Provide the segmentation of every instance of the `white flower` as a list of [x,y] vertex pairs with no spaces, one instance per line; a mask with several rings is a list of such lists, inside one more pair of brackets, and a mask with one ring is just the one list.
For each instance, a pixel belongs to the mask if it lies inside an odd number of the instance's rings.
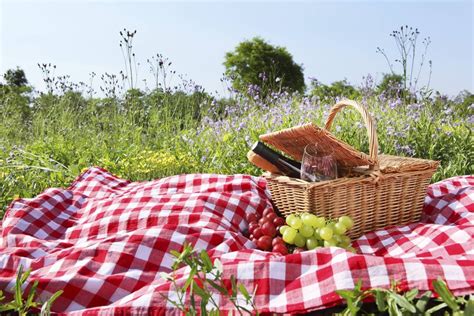
[[214,263],[214,267],[221,275],[223,272],[223,266],[222,262],[218,259],[215,259]]
[[163,272],[160,272],[159,274],[161,278],[166,279],[164,280],[172,281],[173,279],[171,275],[167,273]]

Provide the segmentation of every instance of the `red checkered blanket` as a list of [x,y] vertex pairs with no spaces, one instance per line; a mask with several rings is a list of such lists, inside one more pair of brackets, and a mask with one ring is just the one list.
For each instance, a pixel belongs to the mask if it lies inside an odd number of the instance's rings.
[[[431,290],[431,281],[443,277],[454,294],[474,293],[474,176],[455,177],[432,185],[428,189],[422,222],[366,234],[353,244],[360,254],[354,254],[337,247],[325,248],[285,256],[257,250],[252,242],[241,234],[247,226],[244,214],[248,212],[262,212],[271,206],[265,180],[246,175],[182,175],[148,182],[132,183],[118,178],[99,168],[91,168],[80,176],[68,189],[50,189],[32,199],[19,199],[12,203],[3,219],[0,236],[0,289],[10,294],[19,265],[32,269],[30,281],[39,280],[38,292],[43,300],[61,288],[64,292],[53,305],[53,310],[77,314],[160,314],[177,312],[159,293],[174,298],[173,289],[168,281],[161,278],[159,272],[170,272],[173,258],[169,253],[172,249],[179,251],[187,240],[197,249],[206,249],[212,258],[220,258],[224,268],[224,279],[229,280],[232,274],[251,291],[256,288],[255,304],[261,312],[293,313],[310,311],[341,303],[340,297],[334,291],[338,289],[351,289],[359,279],[365,287],[389,287],[392,280],[397,280],[401,289]],[[231,310],[232,304],[217,295],[223,311]],[[186,269],[182,268],[177,274],[186,279]]]

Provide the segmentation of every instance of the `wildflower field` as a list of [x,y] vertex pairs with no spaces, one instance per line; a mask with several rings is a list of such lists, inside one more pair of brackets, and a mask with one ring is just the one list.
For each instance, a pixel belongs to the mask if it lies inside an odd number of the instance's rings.
[[[50,187],[66,187],[85,168],[93,165],[100,166],[122,177],[136,181],[153,179],[181,173],[219,173],[226,174],[245,173],[257,175],[262,173],[247,161],[246,152],[260,134],[307,122],[322,126],[330,107],[341,97],[331,98],[308,94],[275,92],[262,98],[257,90],[244,94],[234,93],[228,98],[219,98],[208,94],[196,85],[184,82],[172,89],[144,91],[134,89],[120,94],[103,97],[95,97],[81,90],[79,86],[56,89],[35,96],[19,88],[3,86],[0,98],[1,119],[0,132],[0,206],[3,211],[15,197],[31,197]],[[427,97],[409,102],[397,97],[387,97],[382,93],[377,93],[374,85],[368,80],[366,86],[358,88],[358,101],[368,106],[376,121],[380,149],[382,153],[441,160],[441,166],[433,177],[434,181],[453,176],[473,173],[474,144],[472,132],[473,116],[472,94],[461,95],[454,99],[439,96]],[[352,110],[344,110],[336,119],[333,133],[358,148],[367,151],[367,136],[358,113]]]

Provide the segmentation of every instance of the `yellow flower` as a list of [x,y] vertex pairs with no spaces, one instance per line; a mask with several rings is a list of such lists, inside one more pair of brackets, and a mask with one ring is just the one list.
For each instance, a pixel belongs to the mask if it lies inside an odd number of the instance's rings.
[[225,134],[224,134],[223,138],[222,138],[224,142],[230,141],[232,137],[232,134],[231,133],[227,133]]

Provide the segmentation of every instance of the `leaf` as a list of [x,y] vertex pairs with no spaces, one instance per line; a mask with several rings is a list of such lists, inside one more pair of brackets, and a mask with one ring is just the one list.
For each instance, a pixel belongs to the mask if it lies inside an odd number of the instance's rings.
[[443,280],[439,278],[438,280],[433,281],[433,286],[436,292],[442,299],[447,305],[448,307],[454,311],[458,311],[460,308],[456,301],[454,296],[448,288],[446,284]]
[[228,290],[223,287],[219,285],[215,282],[211,280],[207,280],[207,281],[209,284],[223,295],[228,295]]
[[350,310],[352,316],[353,315],[357,315],[362,305],[361,300],[362,302],[362,296],[357,296],[354,301],[350,301],[352,300],[347,301],[347,304]]
[[[184,312],[184,311],[183,307],[176,302],[172,300],[167,296],[161,293],[158,293],[162,298],[169,302],[174,306],[183,312]],[[43,315],[44,314],[40,315],[43,316]]]
[[[201,316],[207,316],[208,314],[206,309],[207,305],[207,302],[203,300],[202,299],[200,304],[201,310]],[[211,314],[212,316],[212,312],[211,310]]]
[[361,301],[365,298],[363,297],[369,293],[370,292],[363,292],[361,291],[362,283],[360,280],[356,283],[354,290],[337,290],[336,293],[338,294],[346,300],[347,307],[344,312],[343,315],[357,315],[360,310],[361,305]]
[[33,307],[32,304],[36,305],[37,304],[33,302],[35,294],[36,294],[36,289],[38,285],[38,280],[36,280],[33,284],[28,295],[28,297],[26,303],[26,308]]
[[10,311],[12,310],[16,310],[16,304],[15,306],[14,302],[10,302],[10,303],[0,305],[0,312]]
[[[399,309],[396,303],[395,304],[395,300],[391,297],[392,298],[387,301],[388,303],[388,307],[389,315],[392,316],[401,316],[403,315],[401,311]],[[387,292],[390,293],[392,292]]]
[[235,299],[237,295],[237,287],[236,280],[234,275],[231,275],[230,279],[231,281],[232,291],[232,295],[230,296]]
[[241,283],[237,285],[239,286],[238,287],[241,293],[242,293],[246,300],[250,300],[251,298],[247,290],[243,284]]
[[193,288],[193,293],[195,293],[199,296],[204,300],[206,300],[206,304],[211,294],[207,292],[203,289],[197,284],[196,280],[193,279],[193,283],[192,290]]
[[50,299],[46,302],[50,305],[48,306],[52,306],[54,302],[58,297],[62,295],[64,291],[62,290],[60,290],[56,292],[49,298]]
[[470,298],[468,302],[466,303],[464,312],[466,316],[467,315],[474,315],[474,299]]
[[23,285],[25,283],[29,276],[31,272],[30,268],[29,270],[28,268],[24,273],[19,276],[21,276],[20,281],[20,285]]
[[206,269],[206,272],[208,272],[212,270],[213,266],[209,256],[205,250],[202,250],[200,254],[200,256],[203,262]]
[[418,311],[423,313],[425,311],[427,304],[429,301],[432,295],[432,293],[431,291],[427,291],[422,295],[416,303],[415,307],[416,307]]
[[350,307],[349,306],[347,307],[342,312],[342,316],[356,316],[358,311],[357,310],[355,311]]
[[419,292],[418,289],[413,289],[405,293],[405,298],[409,301],[413,301],[415,299]]
[[335,292],[340,296],[346,300],[353,300],[355,296],[354,292],[350,290],[336,290]]
[[386,310],[387,308],[386,300],[386,296],[384,292],[380,291],[374,291],[375,293],[375,298],[376,304],[380,313]]
[[175,250],[171,250],[170,252],[174,257],[179,258],[179,256],[182,254],[180,253],[179,252]]
[[441,303],[433,307],[426,311],[426,314],[429,315],[433,313],[446,307],[447,307],[447,304],[445,303]]
[[54,302],[63,292],[63,290],[60,290],[56,292],[48,299],[48,301],[44,303],[41,309],[41,316],[45,316],[50,314],[50,311],[52,306]]
[[396,293],[391,292],[387,292],[390,297],[395,301],[397,305],[404,308],[408,311],[412,313],[415,313],[416,311],[415,307],[404,297]]
[[358,315],[359,311],[360,311],[361,305],[358,301],[357,303],[351,303],[349,306],[350,314],[356,316],[354,315]]
[[192,245],[186,242],[184,246],[184,249],[181,255],[183,256],[183,258],[188,256],[192,254],[194,250],[193,249]]
[[194,315],[195,314],[195,310],[196,310],[195,304],[194,289],[192,285],[191,284],[190,297],[190,313],[191,311]]
[[195,276],[197,272],[197,268],[195,267],[193,267],[190,272],[188,278],[183,286],[182,290],[186,291],[193,281]]
[[23,267],[24,266],[20,265],[17,275],[15,286],[15,295],[14,299],[16,304],[16,308],[19,310],[23,307],[22,292],[21,286],[22,282],[21,281],[23,278]]
[[362,285],[362,281],[360,280],[358,280],[355,286],[354,291],[356,293],[360,293],[361,291]]
[[352,305],[347,305],[346,309],[343,310],[342,313],[343,316],[357,316],[357,313],[358,315],[360,309],[357,305],[351,304]]

